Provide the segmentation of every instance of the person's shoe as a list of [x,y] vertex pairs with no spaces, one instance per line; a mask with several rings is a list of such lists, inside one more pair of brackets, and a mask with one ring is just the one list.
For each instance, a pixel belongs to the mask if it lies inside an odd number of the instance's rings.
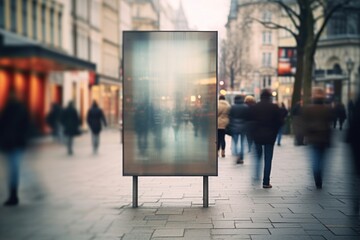
[[244,163],[243,158],[239,157],[237,158],[237,162],[235,163],[239,164],[243,164]]
[[268,189],[268,188],[272,188],[272,185],[270,184],[266,185],[263,185],[263,188]]
[[225,150],[221,150],[221,155],[224,159],[225,155]]
[[18,198],[9,198],[8,200],[4,202],[4,206],[15,206],[19,204],[19,202]]

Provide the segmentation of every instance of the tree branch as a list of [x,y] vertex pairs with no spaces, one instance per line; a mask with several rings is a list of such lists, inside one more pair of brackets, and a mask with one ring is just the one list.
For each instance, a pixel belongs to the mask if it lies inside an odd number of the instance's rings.
[[298,38],[298,34],[297,34],[289,28],[273,22],[268,22],[259,20],[255,18],[251,18],[255,21],[258,22],[264,26],[265,27],[271,29],[282,29],[287,31],[288,32],[296,39]]
[[299,29],[299,25],[297,24],[296,19],[299,23],[300,19],[300,15],[297,13],[290,7],[283,2],[284,1],[278,0],[273,0],[273,2],[278,4],[281,8],[283,8],[292,22],[294,26],[298,29]]

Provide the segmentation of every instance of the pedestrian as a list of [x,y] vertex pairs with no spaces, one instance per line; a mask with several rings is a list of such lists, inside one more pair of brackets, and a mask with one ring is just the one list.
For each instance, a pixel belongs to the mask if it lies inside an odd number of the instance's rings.
[[333,108],[334,113],[333,128],[336,129],[337,123],[338,121],[339,123],[339,130],[342,130],[344,121],[345,121],[347,117],[346,112],[345,105],[337,100],[334,105],[334,110]]
[[64,110],[61,116],[61,122],[64,129],[64,134],[66,137],[66,142],[68,153],[68,155],[73,155],[73,138],[81,134],[80,128],[81,122],[79,115],[76,109],[75,109],[73,101],[70,101],[68,105]]
[[5,206],[13,206],[18,205],[19,201],[18,192],[20,176],[20,166],[30,135],[31,130],[30,117],[29,113],[26,107],[18,98],[14,89],[11,89],[5,104],[3,108],[0,112],[0,150],[5,155],[7,163],[8,185],[8,189],[9,193],[8,198],[4,203]]
[[61,114],[62,110],[60,105],[56,103],[53,103],[50,111],[46,117],[46,121],[50,128],[51,128],[53,137],[55,141],[61,141]]
[[315,183],[317,189],[321,189],[323,181],[323,173],[324,163],[326,156],[327,151],[330,146],[331,134],[331,125],[333,118],[333,113],[331,107],[325,104],[325,91],[321,88],[314,88],[312,92],[312,103],[303,108],[303,116],[304,132],[307,144],[309,145],[310,149],[313,171]]
[[230,109],[230,104],[225,100],[225,96],[221,95],[219,96],[218,107],[218,136],[217,149],[218,153],[221,147],[221,156],[225,158],[225,149],[226,145],[225,138],[225,129],[229,123],[229,118],[228,114]]
[[287,111],[286,107],[284,103],[281,103],[280,110],[280,115],[282,123],[281,128],[280,126],[279,131],[277,135],[277,146],[281,146],[281,142],[283,131],[284,125],[285,125],[288,114],[288,109]]
[[[250,153],[252,148],[253,142],[253,140],[250,133],[253,126],[251,122],[252,121],[248,121],[246,134],[248,145],[248,152]],[[250,108],[254,105],[256,104],[255,98],[253,96],[249,95],[247,96],[246,96],[244,101],[246,105]]]
[[[229,122],[231,134],[234,143],[233,147],[235,147],[235,153],[237,157],[237,159],[236,163],[239,164],[243,164],[244,162],[244,144],[246,133],[247,127],[248,111],[249,107],[244,103],[244,97],[240,95],[236,95],[234,99],[234,104],[231,106],[229,114],[230,122]],[[240,143],[240,147],[239,149],[239,145]]]
[[107,124],[104,114],[102,110],[98,105],[96,101],[94,100],[91,107],[88,111],[87,116],[87,122],[91,131],[91,137],[92,141],[93,153],[95,154],[97,153],[100,141],[100,133],[102,129],[102,123],[106,128]]
[[255,156],[256,160],[255,169],[255,179],[259,181],[260,175],[260,168],[262,156],[264,155],[264,160],[263,183],[263,188],[272,188],[272,185],[270,183],[270,178],[274,146],[277,134],[279,129],[281,125],[281,120],[279,107],[275,104],[272,103],[272,95],[270,90],[264,89],[261,93],[260,97],[260,101],[250,108],[250,112],[249,116],[254,126],[251,133],[254,140],[255,146]]
[[291,110],[292,123],[294,134],[294,145],[296,146],[300,146],[305,145],[304,141],[303,126],[302,119],[301,114],[302,116],[303,101],[301,100],[299,100]]
[[352,164],[353,174],[353,181],[350,182],[352,186],[353,191],[351,192],[355,195],[354,198],[353,209],[355,215],[359,216],[360,212],[360,155],[360,137],[359,139],[360,133],[360,94],[352,107],[353,112],[348,119],[349,121],[349,127],[347,133],[346,139],[349,144],[350,148]]

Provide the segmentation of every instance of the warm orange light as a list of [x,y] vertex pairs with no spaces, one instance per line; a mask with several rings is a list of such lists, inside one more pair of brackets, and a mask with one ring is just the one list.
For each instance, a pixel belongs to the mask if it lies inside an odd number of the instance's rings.
[[6,100],[9,87],[10,83],[8,76],[4,70],[0,70],[0,109],[2,109],[4,105]]
[[40,104],[41,99],[40,96],[40,91],[41,87],[40,84],[40,80],[37,75],[33,74],[30,76],[29,87],[29,106],[32,112],[37,112],[37,108]]
[[19,100],[24,101],[25,99],[26,94],[25,93],[25,84],[26,84],[25,80],[25,76],[22,74],[18,72],[17,71],[14,75],[14,85],[17,97]]

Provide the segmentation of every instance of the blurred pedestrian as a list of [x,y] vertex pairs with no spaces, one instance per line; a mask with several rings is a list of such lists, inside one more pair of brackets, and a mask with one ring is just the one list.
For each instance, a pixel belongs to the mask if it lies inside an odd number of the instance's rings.
[[260,170],[261,160],[264,152],[264,160],[263,183],[263,188],[272,188],[272,185],[270,183],[270,178],[274,146],[277,134],[279,129],[281,125],[281,120],[279,107],[275,104],[272,103],[272,95],[270,90],[264,89],[261,93],[259,102],[250,108],[250,120],[254,125],[251,133],[254,140],[255,146],[255,155],[256,159],[255,170],[255,178],[257,181],[260,177]]
[[293,126],[294,136],[294,145],[296,146],[300,146],[305,145],[304,142],[304,136],[303,129],[302,116],[303,101],[301,100],[299,100],[291,110],[292,126]]
[[[236,163],[241,164],[245,163],[244,162],[244,144],[246,133],[247,127],[248,111],[249,107],[244,103],[244,97],[240,95],[236,95],[234,99],[234,104],[231,106],[229,114],[230,122],[229,121],[231,134],[234,143],[233,147],[235,147],[235,153],[237,157],[237,159]],[[240,143],[240,148],[239,146]]]
[[67,106],[64,110],[61,116],[61,122],[63,126],[64,132],[65,137],[66,135],[66,143],[68,152],[68,156],[73,154],[73,138],[81,134],[80,128],[81,122],[79,115],[76,109],[75,109],[73,101],[70,101]]
[[331,143],[331,125],[333,118],[333,113],[331,107],[325,104],[325,91],[321,88],[314,88],[312,94],[312,103],[303,108],[303,116],[304,132],[306,139],[306,141],[310,148],[314,179],[315,183],[317,189],[321,189],[323,182],[323,174],[324,162],[326,157],[326,153]]
[[8,177],[8,185],[9,195],[4,204],[6,206],[13,206],[18,205],[19,201],[18,195],[18,191],[20,175],[20,162],[23,157],[26,146],[30,136],[30,115],[25,105],[18,100],[14,89],[11,89],[7,100],[4,107],[0,113],[0,150],[6,156]]
[[360,94],[355,103],[352,107],[352,113],[348,119],[349,121],[349,127],[347,133],[347,137],[346,139],[350,146],[350,149],[352,160],[353,178],[351,182],[353,189],[352,193],[354,194],[354,204],[353,206],[354,214],[359,216],[360,212],[360,155],[360,137],[359,139],[360,133]]
[[94,100],[91,107],[88,111],[87,116],[87,122],[90,128],[92,141],[93,153],[95,154],[97,153],[100,142],[100,133],[102,129],[102,123],[106,128],[107,124],[104,114],[102,110],[98,105],[96,101]]
[[[250,133],[251,133],[251,128],[252,130],[253,125],[251,121],[248,121],[248,124],[246,133],[248,145],[248,152],[251,152],[252,147],[253,143],[253,140]],[[246,96],[244,101],[246,105],[250,108],[256,104],[255,98],[253,96],[249,95],[247,96]]]
[[288,114],[288,109],[287,111],[286,107],[284,103],[281,103],[280,110],[280,115],[282,123],[281,128],[280,126],[279,131],[277,135],[277,146],[281,146],[281,142],[283,131],[284,125],[285,125]]
[[46,121],[50,128],[51,128],[53,137],[55,141],[59,141],[59,143],[62,139],[61,138],[61,114],[62,110],[60,105],[56,103],[53,103],[50,111],[46,117]]
[[230,109],[230,104],[225,100],[225,96],[221,95],[219,96],[218,107],[218,136],[217,149],[218,153],[221,147],[221,156],[225,158],[225,149],[226,145],[225,138],[225,129],[229,123],[229,118],[228,114]]
[[344,121],[345,121],[347,117],[346,112],[345,105],[337,100],[335,102],[333,111],[334,113],[333,128],[336,129],[337,123],[338,121],[339,123],[339,129],[342,130]]

